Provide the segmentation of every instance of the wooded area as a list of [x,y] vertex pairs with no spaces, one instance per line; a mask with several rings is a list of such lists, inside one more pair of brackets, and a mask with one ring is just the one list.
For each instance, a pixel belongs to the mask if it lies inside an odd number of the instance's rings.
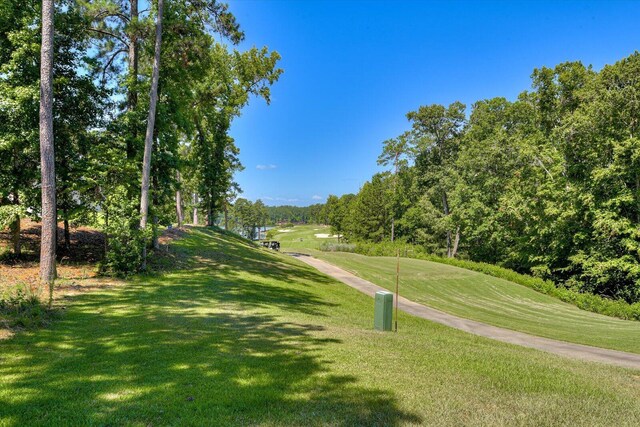
[[242,167],[237,146],[229,134],[230,125],[254,95],[270,102],[270,88],[283,71],[276,66],[280,55],[265,48],[233,49],[245,36],[226,5],[212,0],[153,1],[149,10],[139,10],[138,0],[81,1],[61,0],[49,11],[47,2],[6,0],[0,10],[0,180],[0,226],[11,228],[14,257],[21,257],[20,218],[29,217],[42,221],[41,278],[49,284],[55,276],[56,217],[63,225],[65,246],[70,245],[70,225],[89,225],[106,232],[104,271],[126,272],[144,268],[146,247],[156,247],[159,225],[185,222],[185,213],[197,224],[199,212],[207,224],[248,231],[268,223],[331,223],[335,233],[354,241],[400,241],[425,246],[431,253],[496,264],[545,278],[567,287],[631,302],[640,301],[640,161],[638,136],[640,54],[636,53],[598,72],[575,61],[533,70],[532,87],[512,102],[502,98],[477,101],[468,112],[464,104],[425,105],[407,114],[412,129],[386,142],[378,162],[391,170],[377,174],[354,195],[330,196],[325,205],[267,207],[237,197],[241,190],[232,177]]
[[516,101],[496,98],[475,102],[468,115],[466,106],[459,102],[448,105],[424,105],[406,115],[411,125],[410,131],[384,142],[379,162],[392,170],[374,175],[355,195],[329,196],[325,209],[334,232],[354,241],[382,242],[397,239],[426,247],[431,253],[492,263],[552,280],[561,286],[632,302],[640,301],[640,109],[640,53],[635,53],[597,72],[577,61],[533,70],[531,90],[522,92]]
[[[50,260],[49,268],[42,262],[42,281],[51,282],[55,276],[56,218],[64,223],[64,246],[70,245],[70,225],[89,225],[104,231],[107,237],[104,272],[129,272],[144,268],[146,247],[157,246],[158,225],[184,222],[184,211],[192,213],[196,223],[199,209],[210,226],[240,190],[232,175],[242,168],[234,140],[229,135],[230,125],[254,95],[270,102],[270,88],[283,71],[275,66],[281,56],[265,47],[241,51],[234,48],[245,36],[226,4],[211,0],[150,1],[150,9],[140,10],[138,0],[64,0],[53,2],[7,0],[0,3],[0,183],[0,228],[11,227],[13,257],[21,257],[20,218],[28,217],[48,223],[42,228],[42,260]],[[43,138],[42,163],[39,157],[38,138]],[[53,76],[49,87],[46,76]]]

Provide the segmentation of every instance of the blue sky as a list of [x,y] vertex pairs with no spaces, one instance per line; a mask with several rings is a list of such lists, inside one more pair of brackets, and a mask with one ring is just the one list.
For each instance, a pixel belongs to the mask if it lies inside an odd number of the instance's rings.
[[229,5],[247,36],[240,48],[265,45],[281,54],[284,73],[272,89],[272,102],[269,107],[261,100],[254,99],[232,126],[231,133],[241,151],[241,160],[247,169],[235,176],[244,191],[242,196],[253,200],[260,198],[268,205],[291,204],[302,206],[324,201],[327,195],[354,192],[380,168],[376,164],[382,141],[398,135],[409,128],[405,114],[421,105],[436,103],[448,104],[458,99],[469,106],[477,100],[499,96],[514,100],[521,91],[530,89],[530,76],[534,68],[578,60],[599,69],[640,49],[640,2],[510,1],[485,2],[371,1],[284,1],[234,0]]

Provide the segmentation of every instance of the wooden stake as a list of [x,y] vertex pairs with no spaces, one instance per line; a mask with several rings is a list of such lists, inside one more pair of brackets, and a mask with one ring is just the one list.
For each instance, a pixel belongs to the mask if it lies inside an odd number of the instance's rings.
[[395,309],[395,332],[397,332],[398,328],[397,315],[398,317],[398,308],[399,286],[399,280],[400,266],[400,262],[399,249],[397,249],[397,263],[396,276]]

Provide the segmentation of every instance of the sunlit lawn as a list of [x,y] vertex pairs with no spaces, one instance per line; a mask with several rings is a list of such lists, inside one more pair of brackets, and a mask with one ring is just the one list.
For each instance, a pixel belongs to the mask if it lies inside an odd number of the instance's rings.
[[[619,319],[588,312],[526,287],[501,279],[449,265],[415,259],[401,258],[401,294],[411,300],[460,316],[507,328],[550,338],[631,352],[640,353],[640,322]],[[312,254],[372,282],[391,290],[395,290],[396,257],[368,257],[352,253],[312,251]],[[318,226],[307,225],[294,227],[294,231],[282,237],[283,250],[303,251],[305,242],[307,248],[317,249],[319,239],[313,239],[313,229]],[[296,241],[298,235],[306,237],[296,246],[289,244],[290,240]]]
[[0,343],[0,425],[337,425],[341,426],[421,424],[442,425],[638,425],[640,421],[640,372],[581,362],[488,340],[402,314],[399,334],[372,331],[373,300],[285,256],[252,248],[242,241],[199,228],[171,248],[171,257],[163,261],[166,274],[138,278],[125,286],[79,295],[65,301],[66,311],[50,328],[19,334]]

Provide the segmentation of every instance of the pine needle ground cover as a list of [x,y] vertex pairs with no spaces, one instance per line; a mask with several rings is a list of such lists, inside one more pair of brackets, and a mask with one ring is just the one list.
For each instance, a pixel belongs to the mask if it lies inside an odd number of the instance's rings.
[[[586,311],[521,285],[480,273],[444,264],[415,259],[401,258],[401,269],[400,294],[411,300],[459,316],[510,329],[559,340],[636,353],[640,353],[640,322],[619,319]],[[396,257],[369,257],[353,253],[335,252],[324,252],[316,250],[323,241],[313,238],[313,225],[293,227],[293,232],[276,235],[273,239],[280,239],[284,250],[307,252],[387,289],[395,291]]]
[[138,278],[125,285],[68,297],[64,314],[48,328],[21,333],[0,342],[0,425],[249,425],[500,425],[637,425],[640,421],[640,372],[580,362],[481,338],[400,313],[400,333],[383,333],[372,331],[373,300],[283,255],[256,248],[239,239],[205,229],[193,229],[186,238],[173,243],[166,259],[159,266],[164,272]]

